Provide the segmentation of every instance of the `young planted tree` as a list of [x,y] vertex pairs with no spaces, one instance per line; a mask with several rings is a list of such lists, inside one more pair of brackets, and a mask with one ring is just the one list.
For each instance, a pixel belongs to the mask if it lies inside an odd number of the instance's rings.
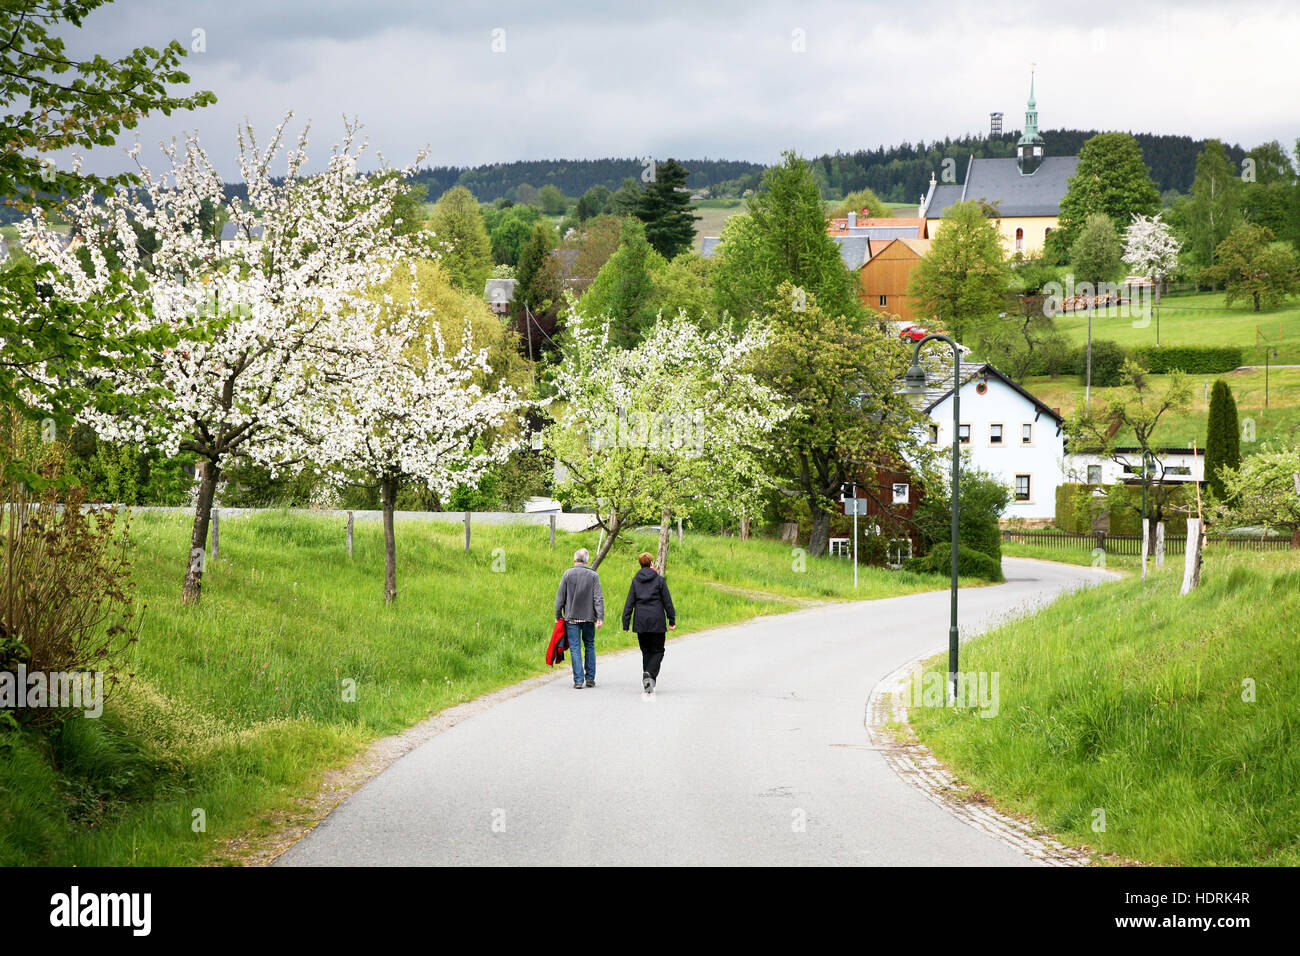
[[[391,209],[402,180],[385,172],[359,175],[353,127],[334,151],[324,172],[305,177],[306,131],[288,155],[284,176],[273,179],[271,165],[280,152],[286,119],[263,150],[249,128],[239,133],[239,164],[248,199],[227,199],[223,181],[195,137],[165,149],[172,168],[160,178],[141,165],[142,192],[85,197],[69,206],[69,216],[85,245],[65,249],[53,240],[48,222],[38,213],[19,226],[25,246],[36,261],[50,268],[48,303],[77,302],[98,308],[98,319],[113,336],[129,336],[160,325],[175,344],[152,353],[141,366],[126,364],[101,370],[103,382],[132,405],[117,412],[88,406],[81,416],[103,440],[154,447],[170,457],[187,450],[203,465],[182,596],[187,603],[199,600],[212,505],[224,466],[237,455],[273,469],[294,469],[309,460],[314,439],[300,423],[326,418],[318,408],[331,377],[344,375],[367,339],[359,294],[384,279],[406,246],[404,237],[393,235]],[[225,248],[203,224],[211,207],[235,224],[242,237]],[[150,254],[142,254],[136,229],[153,237]],[[42,374],[53,383],[64,371],[48,365]],[[33,307],[24,318],[43,322],[44,311]],[[167,399],[140,404],[162,391]],[[112,308],[99,305],[109,295]]]
[[686,189],[687,171],[676,159],[670,159],[656,166],[654,179],[646,185],[639,199],[635,214],[645,225],[645,236],[650,245],[668,261],[693,247],[695,235],[695,221],[700,218],[691,211],[690,194]]
[[1230,526],[1258,526],[1262,529],[1283,528],[1290,532],[1293,546],[1300,546],[1300,476],[1300,448],[1293,447],[1280,449],[1266,449],[1247,458],[1239,468],[1224,468],[1220,474],[1224,487],[1224,496],[1212,512],[1218,523]]
[[1237,469],[1241,462],[1237,407],[1228,384],[1219,378],[1212,388],[1208,413],[1207,434],[1205,445],[1205,479],[1216,500],[1223,500],[1225,495],[1223,472],[1227,469]]
[[844,484],[859,474],[874,473],[877,468],[896,469],[914,445],[924,417],[897,393],[911,357],[894,336],[869,323],[826,314],[814,296],[785,282],[768,306],[771,341],[758,360],[758,379],[773,389],[792,412],[774,432],[769,468],[783,494],[805,500],[811,517],[810,555],[821,556],[827,552],[831,514]]
[[346,373],[326,383],[327,400],[311,406],[319,418],[305,424],[308,432],[322,437],[313,458],[335,484],[379,486],[385,539],[385,600],[392,603],[396,598],[395,503],[402,482],[417,480],[430,492],[443,500],[459,485],[474,484],[491,468],[504,462],[517,443],[513,437],[524,425],[519,416],[528,403],[488,364],[488,347],[475,347],[473,330],[467,319],[459,350],[449,351],[433,311],[421,305],[414,268],[406,295],[399,298],[389,293],[370,302],[367,342]]
[[909,281],[908,294],[914,308],[924,314],[934,316],[937,322],[959,340],[976,332],[981,325],[1005,305],[1010,275],[1005,253],[995,226],[973,201],[954,203],[945,211],[929,251],[916,266]]
[[1215,264],[1202,269],[1198,274],[1199,280],[1223,285],[1228,307],[1241,298],[1252,301],[1254,311],[1281,306],[1288,296],[1300,293],[1300,263],[1290,250],[1272,245],[1273,235],[1269,228],[1249,223],[1241,223],[1215,249]]
[[[1176,485],[1166,480],[1166,472],[1157,438],[1162,421],[1169,415],[1186,409],[1191,404],[1191,386],[1181,372],[1172,372],[1164,389],[1157,389],[1146,370],[1132,361],[1125,361],[1122,373],[1122,386],[1097,410],[1085,406],[1067,420],[1066,433],[1071,449],[1108,458],[1137,474],[1142,474],[1145,461],[1150,459],[1154,476],[1149,479],[1150,515],[1157,524],[1165,519],[1165,508]],[[1138,449],[1136,453],[1119,449],[1134,446]]]

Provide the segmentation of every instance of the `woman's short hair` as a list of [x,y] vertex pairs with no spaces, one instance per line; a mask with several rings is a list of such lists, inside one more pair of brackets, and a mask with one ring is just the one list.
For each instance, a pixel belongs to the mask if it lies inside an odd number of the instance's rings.
[[653,562],[654,556],[647,552],[643,552],[638,556],[638,560],[641,567],[649,567]]

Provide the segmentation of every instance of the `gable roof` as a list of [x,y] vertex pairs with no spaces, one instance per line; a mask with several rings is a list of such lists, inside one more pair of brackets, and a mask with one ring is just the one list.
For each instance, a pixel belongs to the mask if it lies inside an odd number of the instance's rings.
[[853,270],[860,268],[869,258],[870,237],[864,236],[831,236],[838,246],[841,258],[846,268]]
[[[1057,422],[1058,428],[1065,422],[1061,415],[987,362],[968,365],[963,360],[962,373],[962,388],[977,378],[988,376],[999,380],[1034,405],[1038,412],[1046,415]],[[954,389],[949,384],[937,397],[932,397],[932,390],[927,388],[926,399],[923,409],[927,414],[951,395]],[[934,382],[937,376],[927,376],[927,383]],[[946,380],[951,381],[950,369]]]
[[1069,178],[1077,171],[1078,157],[1049,157],[1043,159],[1038,169],[1032,175],[1021,175],[1017,159],[1011,158],[970,160],[966,181],[961,187],[949,185],[936,187],[926,209],[926,218],[930,220],[940,218],[945,210],[958,201],[967,200],[997,202],[999,217],[1049,217],[1058,215],[1060,202],[1066,193]]

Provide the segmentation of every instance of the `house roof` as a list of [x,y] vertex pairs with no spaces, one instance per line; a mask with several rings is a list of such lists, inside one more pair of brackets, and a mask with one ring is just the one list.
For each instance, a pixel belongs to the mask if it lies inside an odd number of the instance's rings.
[[962,186],[945,185],[934,187],[926,207],[926,219],[939,219],[947,208],[959,201],[972,200],[996,203],[1000,217],[1049,217],[1058,215],[1060,202],[1065,195],[1070,177],[1074,175],[1078,165],[1078,157],[1049,157],[1043,159],[1037,170],[1032,175],[1022,175],[1015,158],[987,159],[974,159],[969,162],[966,181]]
[[919,237],[924,230],[926,219],[917,217],[892,217],[888,218],[876,217],[859,217],[851,227],[847,218],[830,219],[827,232],[833,236],[865,235],[871,238],[880,238],[911,235]]
[[839,248],[841,258],[846,268],[853,270],[860,268],[868,259],[870,248],[869,243],[871,237],[863,236],[831,236]]
[[244,238],[249,234],[255,241],[264,238],[265,227],[260,225],[254,225],[246,231],[234,222],[228,221],[222,224],[220,240],[224,242]]
[[[974,379],[989,376],[999,380],[1033,404],[1040,414],[1044,414],[1056,421],[1059,427],[1065,421],[1059,413],[1000,372],[988,362],[968,364],[963,360],[962,373],[962,388]],[[930,412],[953,392],[951,384],[941,389],[937,397],[932,398],[932,389],[927,388],[926,402],[923,408],[926,413]],[[927,374],[927,383],[943,380],[943,376]],[[950,369],[947,376],[947,381],[951,381]]]
[[703,258],[713,258],[716,254],[717,248],[721,243],[721,237],[706,237],[701,238],[701,254]]

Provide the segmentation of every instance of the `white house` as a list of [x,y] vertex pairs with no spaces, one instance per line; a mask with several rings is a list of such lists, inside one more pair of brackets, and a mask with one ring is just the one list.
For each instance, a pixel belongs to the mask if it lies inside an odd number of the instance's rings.
[[[1004,515],[1004,519],[1052,519],[1055,514],[1056,489],[1063,482],[1064,442],[1063,417],[987,363],[963,364],[960,397],[959,440],[964,450],[969,450],[971,466],[999,477],[1012,490],[1012,499]],[[952,376],[950,363],[946,374],[933,374],[922,407],[929,417],[929,442],[948,448],[953,439]]]
[[[1113,457],[1103,457],[1093,453],[1069,454],[1065,460],[1065,481],[1102,485],[1121,483],[1140,483],[1142,475],[1142,448],[1135,446],[1115,447]],[[1151,479],[1168,483],[1204,481],[1204,449],[1169,447],[1153,448],[1153,460],[1150,471]]]

